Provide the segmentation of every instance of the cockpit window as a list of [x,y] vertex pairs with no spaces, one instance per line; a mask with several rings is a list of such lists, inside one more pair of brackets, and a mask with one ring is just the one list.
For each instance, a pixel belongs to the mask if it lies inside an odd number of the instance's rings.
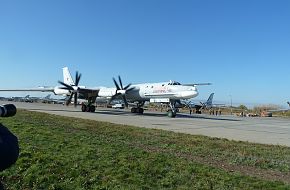
[[167,84],[170,85],[181,85],[181,83],[175,81],[171,81]]

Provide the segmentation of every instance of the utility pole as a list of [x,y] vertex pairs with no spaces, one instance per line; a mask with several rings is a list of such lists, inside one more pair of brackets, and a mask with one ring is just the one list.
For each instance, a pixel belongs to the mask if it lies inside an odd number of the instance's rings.
[[232,95],[228,95],[230,96],[231,107],[230,105],[231,109],[231,116],[232,114]]

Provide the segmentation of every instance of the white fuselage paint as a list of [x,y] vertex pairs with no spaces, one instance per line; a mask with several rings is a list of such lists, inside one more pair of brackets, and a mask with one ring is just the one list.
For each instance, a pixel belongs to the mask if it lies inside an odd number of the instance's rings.
[[[198,95],[198,91],[196,87],[194,86],[173,85],[167,82],[164,82],[160,83],[150,83],[131,85],[130,88],[132,87],[136,88],[125,95],[129,102],[130,101],[149,101],[150,99],[154,99],[167,98],[171,100],[188,99],[196,97]],[[116,94],[116,88],[110,88],[102,87],[98,93],[98,97],[111,97]]]

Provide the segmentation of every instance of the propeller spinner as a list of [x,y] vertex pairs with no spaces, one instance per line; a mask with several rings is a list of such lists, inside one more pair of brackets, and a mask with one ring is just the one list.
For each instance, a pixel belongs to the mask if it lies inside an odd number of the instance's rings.
[[75,80],[75,84],[67,84],[61,81],[59,81],[57,82],[64,86],[59,89],[64,89],[69,91],[71,93],[69,98],[66,102],[66,105],[69,105],[74,95],[74,106],[78,105],[77,104],[77,100],[79,87],[78,86],[81,76],[82,75],[77,72],[76,73]]

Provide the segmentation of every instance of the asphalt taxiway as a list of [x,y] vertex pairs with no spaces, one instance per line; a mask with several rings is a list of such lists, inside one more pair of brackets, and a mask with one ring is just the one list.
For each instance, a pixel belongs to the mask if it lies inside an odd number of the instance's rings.
[[179,114],[176,118],[168,118],[163,112],[152,112],[145,110],[143,115],[132,114],[129,110],[118,110],[103,108],[97,108],[95,113],[89,113],[81,112],[79,107],[48,104],[36,103],[8,102],[1,101],[0,105],[8,103],[13,103],[18,108],[34,111],[43,112],[52,114],[87,119],[101,121],[105,121],[113,123],[136,126],[139,127],[151,128],[198,135],[204,135],[214,137],[230,139],[230,140],[247,141],[257,143],[267,144],[282,145],[290,147],[290,119],[284,118],[251,118],[247,117],[243,118],[235,116],[220,116]]

